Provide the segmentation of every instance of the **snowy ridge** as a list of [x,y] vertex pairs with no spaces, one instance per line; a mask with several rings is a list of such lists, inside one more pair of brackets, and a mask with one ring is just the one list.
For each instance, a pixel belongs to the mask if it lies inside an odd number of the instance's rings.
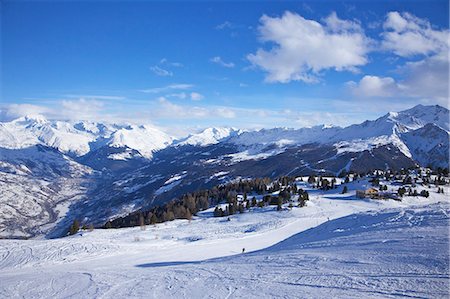
[[449,120],[449,110],[441,106],[437,105],[431,106],[418,105],[413,108],[396,113],[392,113],[388,114],[388,118],[389,118],[396,122],[401,124],[409,129],[415,130],[424,126],[429,123],[432,123],[438,126],[447,131],[450,131]]
[[[163,132],[153,127],[146,125],[137,126],[133,125],[124,125],[96,123],[87,121],[79,122],[50,121],[39,115],[40,116],[28,116],[17,119],[10,122],[0,123],[0,146],[9,149],[20,149],[39,144],[54,148],[63,153],[75,156],[81,156],[86,154],[93,150],[106,145],[113,147],[123,147],[136,150],[145,158],[151,158],[153,152],[164,148],[168,146],[172,143],[172,138]],[[116,159],[126,159],[127,155],[118,155]]]
[[218,128],[214,127],[212,128],[208,128],[204,130],[197,134],[192,134],[187,137],[182,139],[174,144],[179,145],[186,145],[201,146],[205,146],[218,143],[223,141],[229,138],[240,135],[243,131],[233,128]]
[[[298,129],[278,128],[255,131],[244,131],[233,128],[208,128],[199,133],[190,135],[177,141],[163,132],[151,126],[105,124],[90,122],[75,122],[50,121],[39,115],[23,117],[7,123],[0,123],[0,143],[1,147],[10,149],[27,147],[32,145],[41,144],[57,149],[61,152],[77,156],[82,156],[105,145],[118,148],[126,148],[138,151],[144,158],[151,159],[154,152],[170,146],[190,145],[199,147],[224,143],[229,143],[242,147],[241,152],[251,148],[253,153],[264,152],[268,150],[273,152],[273,147],[280,149],[311,143],[328,144],[334,144],[340,154],[346,151],[354,152],[360,149],[370,149],[375,147],[392,143],[396,146],[408,157],[414,157],[402,137],[406,133],[422,128],[430,122],[449,133],[449,110],[438,105],[432,106],[418,105],[410,109],[399,112],[391,112],[375,120],[349,126],[344,128],[326,125]],[[110,159],[125,160],[135,157],[129,152],[111,154]]]
[[[360,124],[351,125],[345,128],[329,126],[315,126],[310,128],[292,129],[285,128],[263,129],[259,131],[245,132],[229,140],[229,142],[242,146],[251,147],[267,153],[271,151],[276,155],[279,151],[274,152],[270,147],[284,148],[312,143],[325,144],[334,144],[338,154],[349,152],[358,152],[366,150],[370,150],[377,147],[391,144],[397,147],[407,158],[417,159],[415,150],[410,150],[409,146],[414,144],[409,136],[408,143],[404,139],[407,133],[420,129],[429,124],[433,124],[447,132],[447,137],[440,133],[438,142],[443,143],[448,142],[449,136],[449,110],[438,105],[432,106],[418,105],[410,109],[399,112],[391,112],[373,121],[368,120]],[[431,161],[437,160],[431,157]],[[424,160],[422,156],[421,163]],[[267,147],[269,151],[265,150]]]
[[155,128],[148,126],[128,126],[130,127],[120,129],[113,133],[110,140],[107,144],[113,147],[127,147],[138,151],[146,158],[151,158],[154,151],[160,150],[168,146],[172,143],[172,137]]

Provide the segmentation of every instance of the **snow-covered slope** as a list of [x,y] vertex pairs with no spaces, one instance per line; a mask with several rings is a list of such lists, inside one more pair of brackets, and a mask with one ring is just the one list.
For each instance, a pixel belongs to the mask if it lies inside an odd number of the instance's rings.
[[211,209],[202,213],[191,221],[179,220],[147,227],[146,231],[137,228],[86,231],[72,237],[54,240],[0,240],[0,297],[53,298],[81,297],[86,298],[120,298],[124,297],[145,298],[151,297],[160,298],[271,298],[275,297],[342,298],[418,297],[423,298],[448,298],[449,264],[448,250],[449,242],[448,226],[450,207],[446,196],[432,191],[429,198],[411,197],[402,202],[391,201],[359,200],[352,194],[343,195],[333,190],[321,195],[318,190],[310,190],[312,195],[307,207],[278,212],[270,208],[256,209],[246,213],[231,216],[229,221],[213,217]]
[[290,145],[297,145],[316,142],[321,143],[325,143],[329,140],[331,136],[334,136],[339,133],[341,129],[340,127],[326,126],[316,126],[309,128],[293,129],[285,128],[263,129],[256,131],[245,132],[229,140],[229,142],[239,145],[247,146],[264,145],[262,146],[277,145],[281,146]]
[[186,145],[201,146],[205,146],[213,144],[216,144],[225,140],[232,137],[237,136],[242,133],[242,131],[234,128],[218,128],[212,127],[214,128],[208,128],[196,134],[192,134],[187,137],[181,139],[180,141],[176,142],[176,145]]
[[172,138],[158,129],[148,126],[128,126],[128,127],[119,129],[112,134],[110,140],[106,143],[110,146],[115,147],[127,147],[139,151],[143,156],[147,158],[151,158],[153,152],[160,150],[168,146],[172,143]]
[[86,184],[93,173],[93,170],[74,161],[70,158],[53,149],[38,145],[18,150],[0,149],[0,237],[19,238],[28,238],[32,236],[46,234],[59,220],[65,216],[71,204],[85,197]]
[[[381,146],[392,145],[398,148],[405,156],[423,163],[433,163],[435,159],[432,156],[428,162],[425,156],[420,157],[416,156],[417,151],[407,146],[423,141],[423,137],[415,142],[411,140],[417,135],[405,134],[422,128],[428,124],[432,124],[441,128],[443,134],[433,135],[441,139],[433,142],[448,143],[449,137],[449,110],[438,105],[432,106],[418,105],[410,109],[399,112],[391,112],[375,120],[368,120],[360,124],[351,125],[345,128],[329,126],[317,126],[309,128],[295,129],[280,128],[272,129],[263,129],[259,131],[245,132],[227,141],[237,145],[255,148],[262,152],[266,149],[272,150],[273,147],[280,148],[285,148],[302,145],[310,143],[327,144],[334,144],[339,153],[350,152],[360,152],[364,150],[369,150]],[[408,138],[408,143],[406,144],[404,138]],[[280,151],[274,151],[275,155]]]
[[401,134],[401,137],[405,144],[411,152],[414,159],[423,165],[435,167],[441,167],[443,168],[448,167],[448,161],[450,149],[449,144],[449,132],[434,124],[430,123],[418,129]]
[[373,121],[368,120],[362,123],[349,126],[344,128],[332,126],[315,126],[310,128],[294,129],[281,128],[271,129],[263,129],[259,131],[246,132],[230,140],[230,142],[242,145],[266,144],[272,144],[299,145],[309,143],[329,143],[342,141],[363,140],[371,140],[378,137],[389,137],[393,134],[397,134],[420,128],[431,122],[449,132],[449,110],[440,106],[427,106],[419,105],[401,112],[391,112]]
[[410,129],[417,129],[422,127],[429,123],[432,123],[438,126],[447,131],[450,131],[449,122],[449,110],[443,107],[438,105],[428,106],[418,105],[413,108],[396,113],[390,113],[389,118],[398,123]]

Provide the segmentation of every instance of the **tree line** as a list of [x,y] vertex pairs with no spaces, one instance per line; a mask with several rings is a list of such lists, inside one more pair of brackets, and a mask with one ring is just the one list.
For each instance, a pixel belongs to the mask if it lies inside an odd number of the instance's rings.
[[[139,226],[160,223],[177,219],[189,219],[200,211],[205,210],[220,203],[228,203],[228,211],[223,211],[225,215],[231,215],[237,212],[242,212],[247,206],[245,203],[238,203],[237,198],[237,194],[244,194],[245,198],[249,194],[255,193],[260,195],[280,191],[279,198],[285,198],[290,197],[291,192],[298,192],[294,177],[283,176],[273,181],[269,178],[265,178],[243,179],[216,186],[210,189],[191,192],[185,194],[178,198],[172,200],[163,205],[144,210],[135,211],[123,217],[116,218],[105,223],[104,228],[115,228]],[[283,190],[280,188],[288,186]],[[251,202],[248,206],[250,208]]]

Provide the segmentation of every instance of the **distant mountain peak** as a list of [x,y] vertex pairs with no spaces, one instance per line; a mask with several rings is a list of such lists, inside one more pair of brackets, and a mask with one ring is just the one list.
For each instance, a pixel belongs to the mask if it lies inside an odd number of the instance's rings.
[[31,122],[40,123],[44,123],[48,122],[47,118],[44,116],[40,114],[29,114],[12,121],[15,122],[24,122],[33,123]]
[[206,129],[196,134],[191,134],[187,137],[182,139],[175,144],[178,145],[186,145],[201,146],[205,146],[218,143],[232,137],[237,136],[242,133],[242,130],[230,127],[211,127]]
[[427,106],[420,104],[409,109],[398,112],[394,112],[389,113],[389,118],[397,123],[401,124],[406,127],[414,130],[422,127],[429,123],[432,123],[440,127],[445,130],[449,131],[449,110],[446,108],[439,105],[429,105]]

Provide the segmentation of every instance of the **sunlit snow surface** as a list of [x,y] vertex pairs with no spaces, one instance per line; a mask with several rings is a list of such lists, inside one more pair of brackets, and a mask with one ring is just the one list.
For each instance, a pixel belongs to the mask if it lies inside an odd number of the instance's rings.
[[[273,297],[296,298],[378,298],[383,297],[448,298],[449,274],[449,239],[448,226],[450,205],[445,195],[437,194],[432,186],[428,200],[422,197],[407,197],[401,202],[392,201],[356,200],[353,192],[341,196],[340,189],[327,192],[311,191],[309,206],[276,212],[273,207],[253,209],[249,212],[225,218],[212,218],[212,209],[202,212],[191,221],[179,220],[147,227],[144,231],[140,227],[114,230],[96,230],[66,238],[53,240],[0,240],[0,297],[5,298],[207,298],[269,298]],[[351,189],[359,188],[358,183],[351,183]],[[447,195],[450,190],[445,187]]]

